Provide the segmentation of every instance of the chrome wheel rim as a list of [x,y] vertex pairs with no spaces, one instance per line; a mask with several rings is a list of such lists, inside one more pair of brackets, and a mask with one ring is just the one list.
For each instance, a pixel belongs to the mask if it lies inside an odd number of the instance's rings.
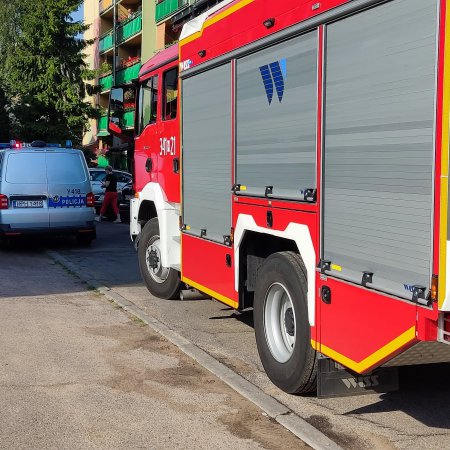
[[272,355],[279,363],[286,363],[290,358],[294,350],[296,338],[296,327],[295,312],[290,294],[285,286],[280,283],[274,283],[268,288],[265,299],[264,306],[264,329],[267,344]]
[[168,278],[170,268],[166,268],[161,265],[161,261],[160,240],[159,236],[153,236],[150,240],[146,250],[146,263],[147,269],[151,277],[156,283],[162,283]]

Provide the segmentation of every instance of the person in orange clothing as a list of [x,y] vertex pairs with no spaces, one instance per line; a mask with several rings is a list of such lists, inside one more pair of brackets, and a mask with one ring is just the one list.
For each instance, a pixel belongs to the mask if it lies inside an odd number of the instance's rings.
[[111,205],[116,216],[114,223],[121,223],[120,215],[117,203],[117,179],[113,172],[112,166],[107,166],[105,169],[106,175],[105,179],[102,183],[102,185],[105,189],[105,194],[101,209],[99,215],[94,219],[98,222],[102,222],[101,221],[104,216],[109,205]]

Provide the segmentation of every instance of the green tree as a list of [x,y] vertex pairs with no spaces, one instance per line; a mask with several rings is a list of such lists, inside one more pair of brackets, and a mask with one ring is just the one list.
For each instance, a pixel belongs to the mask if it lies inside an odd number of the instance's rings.
[[80,143],[89,119],[98,117],[98,111],[85,99],[87,94],[93,94],[94,88],[87,81],[94,79],[97,74],[86,66],[83,51],[90,43],[79,37],[88,28],[81,22],[72,21],[71,14],[81,6],[83,0],[0,0],[0,6],[5,8],[6,18],[0,29],[0,77],[8,98],[12,120],[11,133],[15,138],[28,141],[35,139],[57,142],[61,142],[70,139],[76,143]]
[[6,96],[4,91],[2,87],[0,87],[0,142],[9,142],[10,138],[10,122],[8,108],[8,104]]

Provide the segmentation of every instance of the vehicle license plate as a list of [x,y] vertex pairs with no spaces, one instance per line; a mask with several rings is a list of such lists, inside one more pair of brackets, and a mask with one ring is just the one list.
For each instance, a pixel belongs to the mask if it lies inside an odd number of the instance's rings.
[[43,200],[16,200],[12,202],[14,208],[43,208]]

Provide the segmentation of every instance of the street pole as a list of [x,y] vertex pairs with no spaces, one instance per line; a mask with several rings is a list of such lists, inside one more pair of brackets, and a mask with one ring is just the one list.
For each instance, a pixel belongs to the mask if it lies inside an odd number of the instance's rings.
[[117,0],[113,0],[113,10],[114,8],[113,15],[113,54],[112,81],[112,85],[115,86],[116,82],[116,68],[117,54],[116,56],[117,48],[116,44],[117,40],[117,10],[116,5],[117,7]]

